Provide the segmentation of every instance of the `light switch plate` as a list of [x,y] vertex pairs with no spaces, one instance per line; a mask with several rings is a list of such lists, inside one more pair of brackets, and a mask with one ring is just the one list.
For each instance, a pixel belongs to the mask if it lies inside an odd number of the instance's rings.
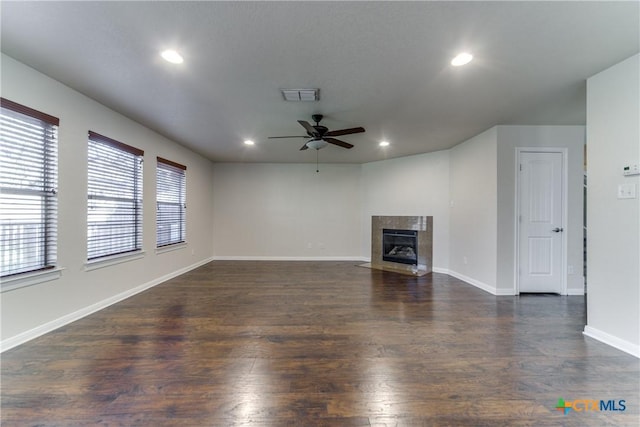
[[636,184],[634,183],[631,183],[627,184],[622,184],[618,185],[618,189],[617,196],[618,199],[635,199],[636,197]]

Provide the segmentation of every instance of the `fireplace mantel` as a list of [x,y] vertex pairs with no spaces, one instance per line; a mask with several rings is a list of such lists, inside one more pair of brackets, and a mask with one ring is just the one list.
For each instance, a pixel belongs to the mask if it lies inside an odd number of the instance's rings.
[[[401,272],[418,275],[421,275],[432,272],[433,232],[433,216],[372,216],[371,241],[371,268]],[[383,260],[383,229],[413,230],[417,232],[417,265],[409,265],[395,262],[391,262]]]

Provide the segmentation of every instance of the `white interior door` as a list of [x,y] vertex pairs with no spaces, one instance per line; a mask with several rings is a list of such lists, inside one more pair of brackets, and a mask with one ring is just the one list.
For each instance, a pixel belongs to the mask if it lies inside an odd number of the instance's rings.
[[519,275],[518,280],[519,292],[564,293],[563,270],[563,247],[564,231],[563,216],[564,161],[562,152],[524,152],[519,153],[519,246],[518,257]]

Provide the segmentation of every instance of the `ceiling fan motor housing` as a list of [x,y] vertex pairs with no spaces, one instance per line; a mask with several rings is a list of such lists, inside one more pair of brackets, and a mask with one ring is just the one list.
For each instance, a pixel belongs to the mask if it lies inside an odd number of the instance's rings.
[[319,122],[323,119],[323,115],[319,114],[316,114],[312,115],[312,120],[316,122],[316,125],[312,126],[315,131],[316,132],[309,132],[308,130],[308,135],[316,139],[321,139],[328,130],[328,128],[319,124]]
[[316,134],[310,136],[321,138],[325,135],[324,134],[328,131],[328,128],[324,126],[318,125],[314,126],[313,126],[316,131]]

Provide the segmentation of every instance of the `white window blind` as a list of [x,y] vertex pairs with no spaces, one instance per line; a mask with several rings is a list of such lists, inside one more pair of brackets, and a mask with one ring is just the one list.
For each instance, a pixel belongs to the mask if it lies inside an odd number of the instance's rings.
[[104,257],[138,251],[142,250],[142,169],[143,151],[90,131],[89,135],[88,152],[88,261]]
[[0,229],[1,243],[0,273],[2,277],[52,268],[56,266],[57,216],[57,134],[59,119],[2,98],[0,120]]
[[186,206],[185,202],[186,196],[186,166],[158,157],[157,164],[157,247],[161,247],[174,244],[186,242]]

